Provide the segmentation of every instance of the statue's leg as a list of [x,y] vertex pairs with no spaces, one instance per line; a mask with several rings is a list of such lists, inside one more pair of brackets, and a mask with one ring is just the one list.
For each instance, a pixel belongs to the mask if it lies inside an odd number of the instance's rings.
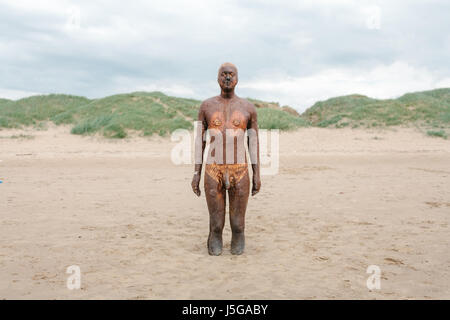
[[230,212],[230,223],[232,232],[231,249],[231,253],[236,255],[240,255],[244,252],[245,244],[245,236],[244,232],[245,228],[245,214],[247,206],[249,195],[250,183],[248,174],[247,174],[229,190]]
[[225,218],[226,195],[226,191],[223,187],[221,182],[218,182],[212,178],[207,174],[205,174],[205,184],[204,182],[205,190],[205,194],[207,202],[209,212],[210,220],[210,228],[208,240],[207,244],[208,248],[209,255],[220,255],[222,252],[222,234],[224,226]]

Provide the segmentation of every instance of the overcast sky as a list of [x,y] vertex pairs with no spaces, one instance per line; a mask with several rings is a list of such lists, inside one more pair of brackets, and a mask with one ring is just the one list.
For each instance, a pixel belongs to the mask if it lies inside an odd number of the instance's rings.
[[239,70],[239,83],[236,91],[239,96],[256,98],[288,104],[301,111],[320,100],[339,95],[358,93],[377,98],[396,97],[407,92],[450,86],[450,0],[394,1],[313,0],[309,1],[169,1],[71,1],[67,0],[41,1],[0,0],[0,97],[15,99],[38,93],[65,93],[97,98],[117,93],[158,90],[170,95],[203,99],[218,94],[217,71],[220,64],[227,61],[235,63]]

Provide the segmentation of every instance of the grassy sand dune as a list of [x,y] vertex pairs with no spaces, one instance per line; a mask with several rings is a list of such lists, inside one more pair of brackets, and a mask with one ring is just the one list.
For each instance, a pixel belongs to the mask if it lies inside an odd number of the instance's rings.
[[[156,134],[163,136],[179,128],[192,129],[193,125],[192,121],[196,119],[201,101],[168,96],[160,92],[136,92],[125,94],[120,94],[98,99],[91,100],[83,97],[55,94],[29,97],[15,101],[7,100],[0,100],[0,128],[19,128],[27,126],[33,126],[41,129],[49,120],[57,125],[64,124],[72,125],[72,134],[89,134],[100,133],[109,138],[125,138],[130,130],[139,132],[145,136]],[[274,108],[267,107],[267,103],[263,102],[258,110],[260,127],[267,129],[277,128],[287,130],[303,127],[308,125],[305,120],[278,107]]]
[[[144,136],[156,134],[164,136],[179,128],[192,129],[192,121],[196,119],[199,106],[202,101],[168,96],[160,92],[135,92],[124,94],[120,94],[98,99],[88,99],[84,97],[56,94],[34,96],[14,101],[0,98],[0,128],[19,128],[29,126],[44,128],[49,121],[57,125],[68,124],[72,126],[72,133],[85,135],[98,133],[109,138],[125,138],[132,131]],[[288,106],[280,107],[278,103],[249,99],[257,108],[260,128],[269,129],[292,130],[307,126],[338,128],[347,127],[355,128],[360,127],[366,128],[396,126],[420,126],[431,136],[447,138],[450,128],[450,88],[432,90],[406,94],[396,99],[379,100],[356,94],[328,99],[316,103],[300,115],[292,108]]]
[[371,127],[415,124],[421,126],[440,129],[444,131],[450,127],[450,88],[445,88],[428,91],[409,93],[395,99],[380,100],[371,98],[361,95],[351,95],[333,98],[324,101],[318,102],[302,114],[302,117],[309,121],[311,125],[321,127],[334,127],[338,128],[347,126],[354,127]]

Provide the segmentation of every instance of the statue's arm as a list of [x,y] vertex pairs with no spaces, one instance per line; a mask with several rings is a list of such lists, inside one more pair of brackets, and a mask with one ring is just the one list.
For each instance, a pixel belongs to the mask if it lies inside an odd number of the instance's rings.
[[258,193],[261,187],[260,170],[260,164],[259,141],[259,136],[258,125],[256,107],[252,104],[250,106],[250,117],[247,128],[248,138],[248,148],[250,155],[252,167],[253,174],[252,185],[252,196]]
[[203,102],[199,110],[197,121],[196,125],[197,125],[196,137],[194,142],[195,146],[195,165],[194,174],[191,185],[194,193],[199,197],[201,193],[199,186],[201,175],[203,160],[204,152],[206,145],[206,141],[204,138],[205,132],[207,128],[207,123],[205,114],[204,110],[206,105]]

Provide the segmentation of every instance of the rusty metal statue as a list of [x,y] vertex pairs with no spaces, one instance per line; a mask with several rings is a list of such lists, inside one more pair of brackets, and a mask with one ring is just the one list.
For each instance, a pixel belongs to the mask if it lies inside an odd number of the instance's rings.
[[201,130],[196,139],[196,157],[195,172],[191,183],[193,191],[199,197],[201,193],[199,185],[206,143],[205,133],[211,133],[211,146],[215,141],[215,147],[208,152],[207,161],[205,167],[204,187],[210,219],[210,229],[207,244],[209,255],[220,255],[222,251],[222,232],[225,224],[226,196],[228,190],[230,223],[232,232],[231,247],[231,253],[238,256],[244,252],[245,242],[245,216],[250,190],[250,183],[245,145],[245,132],[247,132],[248,151],[250,155],[253,175],[252,184],[252,196],[258,193],[261,187],[260,174],[259,147],[258,129],[256,109],[252,103],[235,95],[235,87],[238,81],[238,71],[235,65],[229,63],[225,63],[219,67],[218,82],[221,88],[221,95],[205,100],[200,107],[197,123]]

